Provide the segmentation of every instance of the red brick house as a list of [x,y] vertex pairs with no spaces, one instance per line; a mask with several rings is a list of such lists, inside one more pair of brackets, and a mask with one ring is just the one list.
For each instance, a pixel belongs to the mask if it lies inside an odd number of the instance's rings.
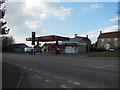
[[103,31],[100,31],[100,35],[98,36],[97,43],[97,48],[103,48],[107,50],[110,48],[116,48],[120,46],[120,31],[113,32],[103,33],[101,32]]

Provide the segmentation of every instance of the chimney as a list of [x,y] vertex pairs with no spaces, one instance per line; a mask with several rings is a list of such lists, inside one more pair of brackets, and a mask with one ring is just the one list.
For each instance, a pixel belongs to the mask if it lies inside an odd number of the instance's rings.
[[88,35],[86,35],[86,38],[88,38]]
[[102,31],[100,31],[100,34],[102,34]]
[[74,38],[77,38],[77,34],[74,34]]

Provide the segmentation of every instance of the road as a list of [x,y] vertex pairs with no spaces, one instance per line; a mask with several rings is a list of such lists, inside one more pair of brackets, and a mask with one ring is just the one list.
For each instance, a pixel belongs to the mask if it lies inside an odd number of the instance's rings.
[[21,88],[117,88],[118,86],[118,59],[116,58],[102,58],[93,57],[95,58],[89,57],[76,56],[68,55],[63,55],[65,56],[59,55],[31,55],[13,54],[5,54],[5,52],[2,56],[3,60],[4,61],[15,64],[21,67],[23,71],[23,81],[21,85]]

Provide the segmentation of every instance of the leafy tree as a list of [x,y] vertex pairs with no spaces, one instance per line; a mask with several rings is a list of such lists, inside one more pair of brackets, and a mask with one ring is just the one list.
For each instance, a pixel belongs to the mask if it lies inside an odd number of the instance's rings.
[[4,36],[0,37],[2,38],[1,42],[2,40],[2,49],[3,53],[5,51],[12,51],[13,49],[12,45],[16,42],[15,41],[13,37],[11,36]]

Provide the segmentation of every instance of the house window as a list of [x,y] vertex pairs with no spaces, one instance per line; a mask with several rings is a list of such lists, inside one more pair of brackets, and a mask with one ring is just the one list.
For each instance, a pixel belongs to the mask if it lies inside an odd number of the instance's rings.
[[102,43],[104,40],[105,39],[102,39]]
[[119,38],[114,38],[115,41],[119,40],[117,39]]
[[115,45],[118,46],[117,42]]

